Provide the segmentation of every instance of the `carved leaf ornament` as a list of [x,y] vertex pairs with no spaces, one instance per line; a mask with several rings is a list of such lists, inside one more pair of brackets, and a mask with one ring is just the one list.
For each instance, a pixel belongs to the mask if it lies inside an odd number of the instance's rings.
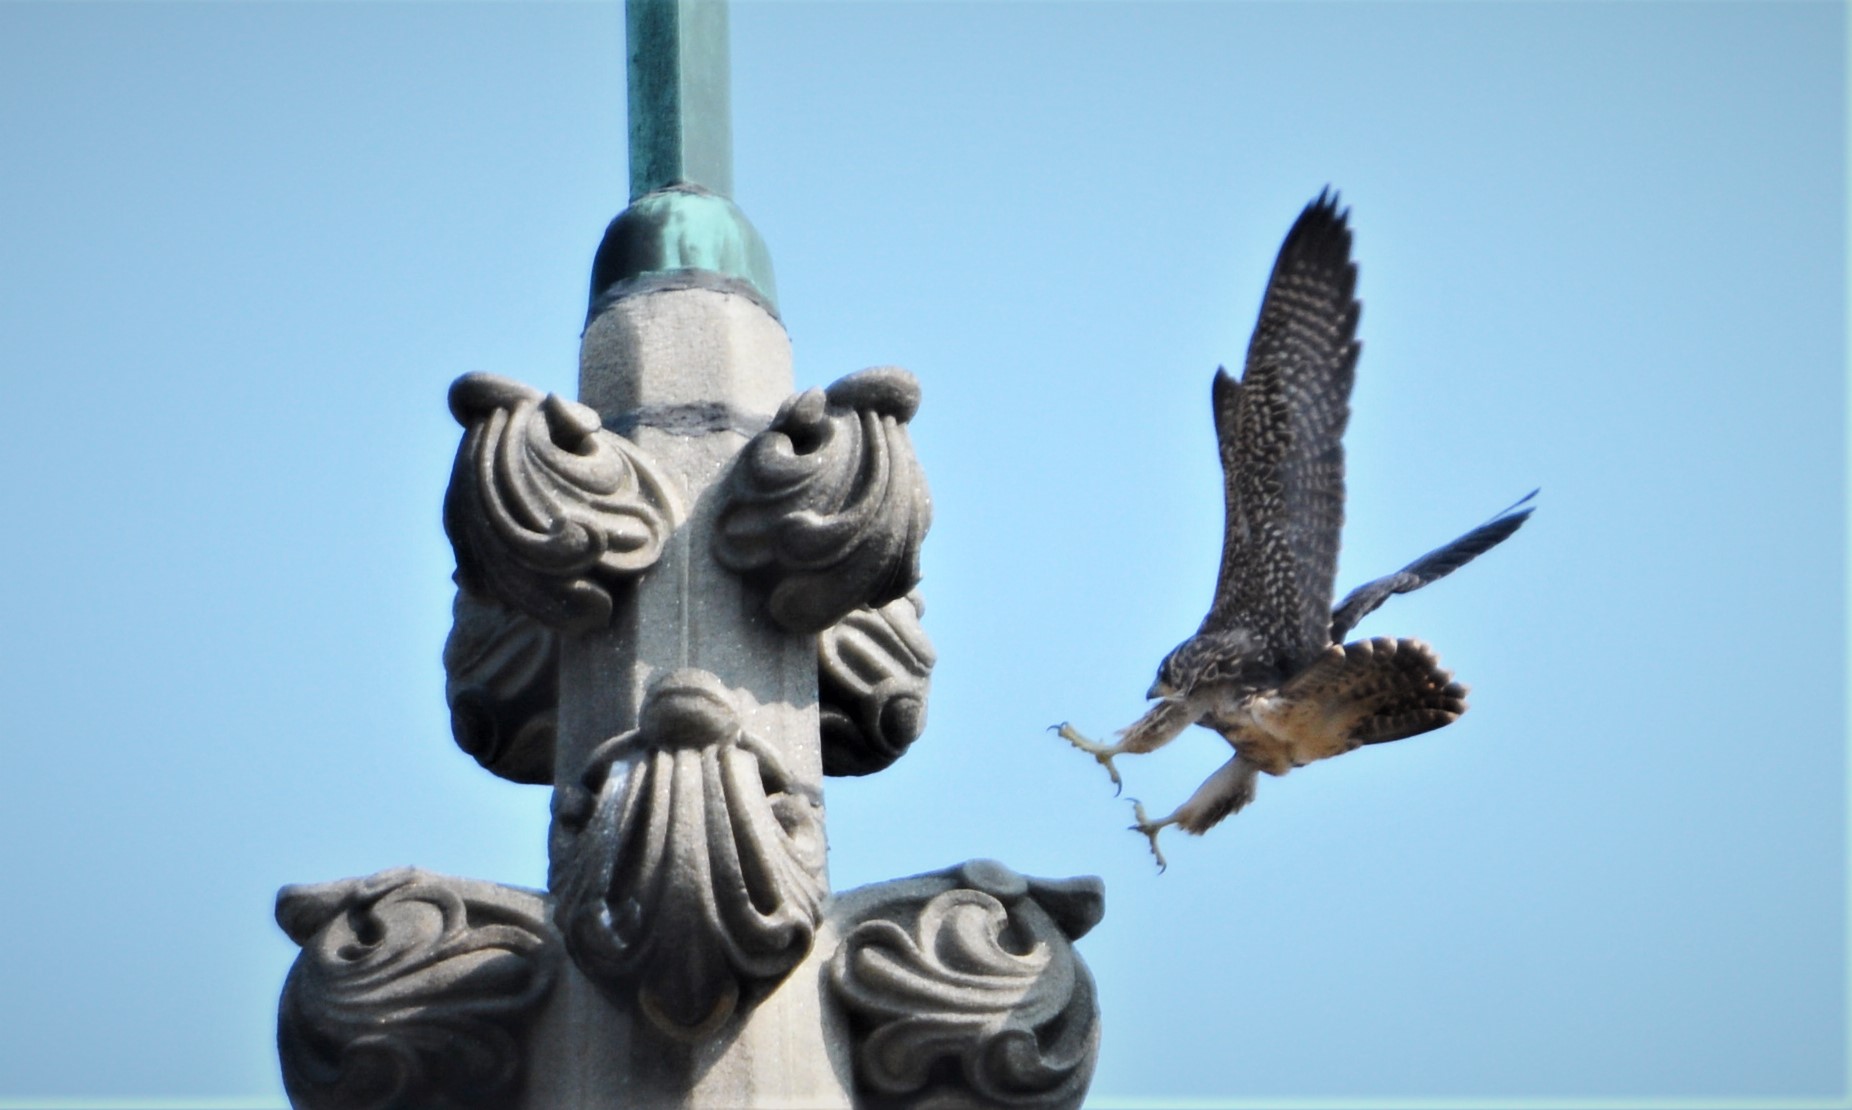
[[277,922],[303,949],[286,981],[279,1010],[278,1041],[285,1085],[293,1105],[308,1110],[441,1110],[508,1105],[521,1084],[523,1059],[520,1036],[554,982],[558,948],[548,926],[545,902],[539,894],[401,867],[361,879],[286,887],[278,894]]
[[769,591],[768,604],[774,619],[787,630],[806,633],[824,630],[858,607],[884,605],[905,595],[919,581],[918,550],[930,523],[931,499],[905,427],[919,405],[919,386],[911,374],[891,366],[852,373],[824,390],[811,389],[786,400],[769,427],[745,446],[728,477],[715,537],[715,555],[722,565],[761,584]]
[[1097,923],[1104,908],[1098,879],[1043,880],[1027,878],[993,861],[979,860],[952,870],[863,888],[842,897],[830,911],[844,937],[829,966],[829,982],[836,999],[851,1015],[857,1088],[871,1105],[905,1107],[980,1106],[1068,1108],[1080,1106],[1096,1061],[1099,1041],[1098,1005],[1091,977],[1070,944]]
[[467,591],[487,595],[562,631],[582,631],[609,623],[615,586],[655,564],[671,531],[684,515],[671,483],[636,445],[603,428],[595,409],[491,374],[468,374],[451,385],[450,409],[465,429],[445,501],[444,523],[456,552],[459,585]]
[[556,791],[553,889],[558,897],[556,921],[571,955],[585,974],[608,992],[634,992],[641,1011],[661,1030],[687,1042],[705,1039],[784,978],[809,952],[821,914],[824,845],[817,796],[799,785],[771,745],[744,731],[725,688],[707,672],[682,669],[658,679],[646,697],[637,728],[595,748],[579,785]]
[[[445,646],[446,692],[454,741],[486,769],[512,782],[551,784],[557,719],[559,634],[522,613],[461,590],[454,600],[452,629]],[[915,591],[878,609],[859,608],[818,636],[819,716],[824,774],[856,777],[883,770],[907,751],[925,728],[931,671],[937,656],[919,621],[924,603]]]
[[819,711],[824,774],[846,776],[871,774],[887,767],[903,755],[925,728],[930,675],[937,656],[919,621],[924,603],[916,591],[876,609],[864,607],[852,612],[818,636]]
[[551,783],[557,724],[559,635],[526,615],[460,589],[453,603],[453,624],[443,654],[453,739],[486,769],[507,780],[530,784]]

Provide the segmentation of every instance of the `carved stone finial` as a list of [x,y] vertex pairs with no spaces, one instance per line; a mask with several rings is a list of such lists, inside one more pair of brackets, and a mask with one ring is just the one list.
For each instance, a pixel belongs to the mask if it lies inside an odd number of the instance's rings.
[[456,380],[450,391],[450,409],[465,429],[445,501],[444,523],[456,552],[459,585],[468,591],[489,596],[564,631],[582,631],[609,623],[616,584],[653,566],[672,528],[684,515],[671,483],[634,444],[602,428],[597,412],[589,407],[489,374],[470,374]]
[[937,656],[919,621],[924,605],[917,590],[878,609],[863,607],[852,612],[818,636],[819,709],[824,773],[837,776],[865,775],[882,770],[902,756],[925,728],[930,675]]
[[809,952],[821,916],[823,844],[818,798],[794,779],[773,747],[744,731],[727,689],[705,671],[681,670],[659,677],[646,696],[637,729],[606,741],[592,752],[578,785],[556,791],[552,888],[557,896],[556,921],[574,961],[607,992],[631,992],[652,1024],[680,1040],[700,1040],[715,1034],[752,1000],[780,982]]
[[820,632],[861,606],[880,606],[904,596],[919,580],[918,550],[931,521],[930,496],[904,427],[919,405],[917,380],[900,368],[882,367],[851,374],[824,390],[811,389],[786,400],[767,429],[745,446],[727,480],[715,538],[715,557],[725,566],[768,588],[770,612],[780,625],[795,632]]
[[284,887],[277,897],[277,922],[303,949],[286,981],[279,1010],[278,1043],[285,1085],[293,1106],[310,1110],[444,1110],[512,1104],[522,1082],[524,1031],[555,979],[558,943],[549,930],[544,898],[531,892],[401,867],[361,879]]
[[1070,944],[1097,923],[1103,910],[1103,888],[1096,877],[1055,881],[1027,878],[996,862],[980,860],[941,872],[861,888],[835,900],[829,913],[844,939],[829,963],[828,984],[851,1018],[858,1105],[889,1107],[986,1106],[1061,1110],[1080,1106],[1096,1062],[1099,1042],[1098,1006],[1091,977]]

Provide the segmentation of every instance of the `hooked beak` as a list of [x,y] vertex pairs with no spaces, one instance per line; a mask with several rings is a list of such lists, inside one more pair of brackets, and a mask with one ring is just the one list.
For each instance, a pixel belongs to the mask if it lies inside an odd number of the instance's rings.
[[1160,699],[1171,700],[1177,695],[1177,691],[1160,678],[1152,684],[1146,695],[1148,699]]

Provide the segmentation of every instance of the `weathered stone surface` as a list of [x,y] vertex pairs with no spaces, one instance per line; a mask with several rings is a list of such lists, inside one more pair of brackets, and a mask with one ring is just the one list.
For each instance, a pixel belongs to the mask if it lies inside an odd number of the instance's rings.
[[937,656],[919,621],[925,606],[917,590],[878,608],[857,608],[818,636],[819,705],[824,774],[840,776],[864,775],[883,770],[904,754],[925,728],[930,675]]
[[1091,929],[1103,913],[1103,887],[1095,877],[1055,881],[1027,878],[993,861],[979,860],[938,872],[857,889],[833,900],[828,917],[842,940],[830,959],[828,976],[834,998],[850,1013],[858,1106],[877,1107],[973,1107],[1072,1108],[1081,1105],[1097,1058],[1099,1038],[1098,1006],[1091,977],[1070,944]]
[[286,981],[279,1010],[278,1043],[285,1085],[293,1105],[306,1110],[441,1110],[508,1106],[521,1088],[525,1063],[524,1035],[555,980],[559,945],[550,928],[545,899],[533,892],[401,867],[361,879],[285,887],[278,895],[276,917],[283,930],[303,948]]
[[638,727],[596,748],[577,785],[556,791],[551,886],[557,897],[556,922],[579,969],[606,990],[630,999],[655,1026],[680,1040],[700,1040],[719,1033],[746,1006],[774,988],[809,952],[821,914],[824,847],[818,794],[795,781],[772,746],[743,731],[726,689],[705,671],[682,670],[660,677],[646,697]]
[[[664,878],[755,865],[750,846],[737,860],[707,855],[715,839],[667,832],[682,821],[719,829],[713,804],[738,817],[755,808],[736,799],[784,794],[768,823],[763,811],[729,836],[772,845],[821,788],[815,639],[791,635],[770,619],[759,591],[715,561],[711,539],[719,483],[741,448],[791,393],[790,344],[780,324],[752,299],[697,282],[644,289],[601,303],[581,345],[580,397],[647,453],[683,496],[688,517],[672,531],[654,568],[616,595],[609,624],[561,636],[554,868],[555,901],[591,905],[577,892],[611,888],[565,861],[583,850],[651,863]],[[688,979],[654,985],[657,1014],[647,1017],[638,1001],[650,960],[608,976],[600,959],[564,962],[561,982],[535,1030],[536,1062],[520,1110],[578,1107],[848,1107],[849,1067],[835,1012],[824,1001],[817,945],[762,998],[773,973],[739,976],[722,942],[726,973],[708,956],[675,964]],[[614,756],[611,739],[641,729],[645,694],[662,675],[683,670],[704,671],[716,680],[748,740],[714,748],[668,745]],[[583,798],[609,797],[615,813],[635,776],[638,802],[666,821],[662,854],[649,842],[582,847],[588,834],[571,826],[611,828]],[[734,1014],[710,1036],[673,1036],[657,1021],[698,1031],[714,1009],[693,1015],[703,997],[725,1007],[728,976],[739,988]],[[741,895],[659,887],[646,896],[692,920],[708,920],[701,900]],[[619,915],[602,940],[578,946],[589,954],[602,943],[617,967],[630,959],[628,919]],[[605,767],[601,790],[586,791],[586,771]],[[765,932],[770,961],[792,956]],[[674,926],[663,925],[657,944],[679,945]],[[613,863],[613,882],[622,885],[625,863]],[[827,890],[818,853],[817,891]],[[606,931],[591,912],[591,935]],[[748,901],[754,916],[773,908]]]
[[[559,633],[525,615],[461,590],[455,598],[453,625],[444,653],[453,736],[457,744],[491,772],[515,782],[535,784],[552,781],[558,695]],[[935,652],[919,621],[924,603],[917,591],[877,609],[859,608],[817,636],[819,717],[824,775],[857,776],[878,772],[895,762],[923,732]]]
[[919,386],[911,374],[892,366],[851,373],[825,390],[813,389],[787,399],[764,431],[743,450],[728,478],[714,543],[718,561],[768,590],[768,609],[781,626],[796,632],[821,632],[861,606],[880,607],[903,596],[919,581],[918,550],[930,524],[931,498],[905,428],[919,404]]
[[[550,897],[408,871],[283,892],[278,919],[305,947],[285,991],[278,1034],[293,1103],[306,1107],[809,1106],[908,1106],[1076,1107],[1091,1076],[1100,1033],[1091,980],[1070,947],[1100,916],[1097,880],[1035,881],[985,861],[826,899],[821,773],[866,773],[892,763],[921,732],[933,655],[911,587],[930,506],[904,433],[918,394],[903,372],[864,372],[830,388],[815,422],[789,394],[789,350],[781,329],[753,300],[696,283],[647,290],[607,303],[585,334],[582,393],[599,399],[598,414],[497,378],[465,379],[457,412],[471,417],[445,512],[459,556],[457,618],[445,654],[456,740],[497,775],[556,784]],[[802,456],[782,509],[753,516],[723,481],[747,442],[776,453],[773,431]],[[719,517],[738,510],[739,534],[826,557],[737,573],[720,563]],[[575,469],[594,456],[614,460],[602,480],[581,481]]]
[[444,523],[456,552],[458,584],[465,590],[498,600],[556,628],[579,631],[604,625],[611,618],[614,588],[655,564],[669,533],[684,512],[672,484],[634,444],[604,429],[594,409],[490,374],[469,374],[455,381],[450,392],[450,409],[465,429],[445,501]]
[[537,785],[552,782],[557,720],[559,637],[555,631],[524,614],[460,589],[453,603],[453,624],[443,652],[453,739],[486,769],[510,781]]

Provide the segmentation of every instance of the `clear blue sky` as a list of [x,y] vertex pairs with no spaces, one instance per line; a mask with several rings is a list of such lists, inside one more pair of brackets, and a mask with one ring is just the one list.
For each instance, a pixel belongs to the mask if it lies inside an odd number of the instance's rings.
[[[769,242],[803,386],[882,362],[915,370],[926,391],[914,438],[935,492],[925,622],[941,653],[927,737],[890,772],[829,787],[832,880],[839,889],[989,855],[1031,874],[1104,876],[1108,917],[1083,944],[1105,1009],[1097,1098],[1828,1096],[1846,1090],[1846,13],[1841,5],[1756,3],[739,4],[733,13],[737,197]],[[439,661],[451,594],[438,510],[458,433],[443,400],[454,376],[479,369],[570,392],[591,251],[626,190],[619,5],[0,4],[0,321],[8,430],[0,437],[0,696],[7,763],[0,799],[0,1097],[281,1098],[271,1043],[274,1001],[294,949],[269,919],[276,887],[405,865],[535,886],[543,881],[546,792],[489,778],[449,742]],[[1273,252],[1298,209],[1329,182],[1352,204],[1364,310],[1340,589],[1393,568],[1540,485],[1542,509],[1517,538],[1455,577],[1379,611],[1360,631],[1427,638],[1475,693],[1457,726],[1263,782],[1255,806],[1198,841],[1174,836],[1160,877],[1100,769],[1043,730],[1064,718],[1097,735],[1133,720],[1157,660],[1201,619],[1215,575],[1222,512],[1207,400],[1215,365],[1239,362]],[[1200,729],[1158,755],[1124,761],[1129,793],[1168,810],[1225,755]]]

